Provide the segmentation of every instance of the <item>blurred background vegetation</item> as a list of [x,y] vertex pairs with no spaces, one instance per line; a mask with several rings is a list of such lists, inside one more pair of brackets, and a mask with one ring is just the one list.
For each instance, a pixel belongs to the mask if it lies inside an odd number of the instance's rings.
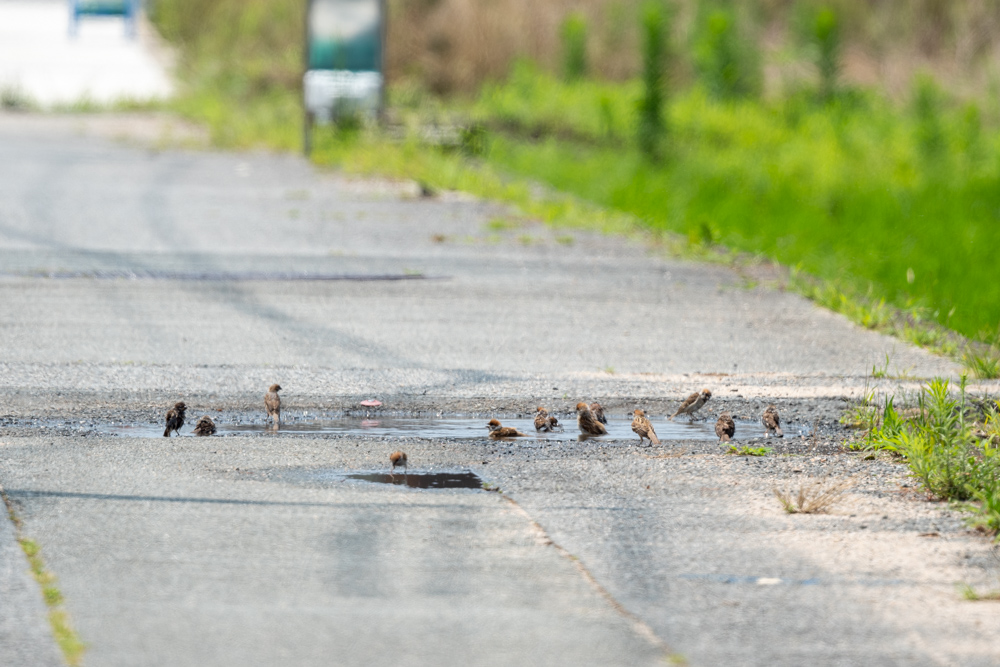
[[[983,377],[1000,376],[1000,276],[993,255],[1000,242],[1000,4],[986,0],[752,0],[577,0],[389,0],[387,58],[391,132],[369,128],[331,131],[314,160],[417,178],[435,187],[457,187],[526,204],[526,190],[511,183],[540,182],[592,206],[573,215],[606,220],[629,215],[649,230],[680,235],[692,251],[723,247],[773,259],[791,268],[792,286],[868,327],[883,330],[965,360],[970,370]],[[180,112],[206,123],[220,146],[295,150],[301,146],[302,114],[300,103],[304,1],[277,0],[156,0],[151,17],[165,38],[180,48],[179,77],[186,91],[174,104]],[[428,141],[427,127],[460,127],[455,143]],[[569,215],[562,205],[528,212],[554,222]],[[948,334],[949,329],[983,344],[973,346]]]

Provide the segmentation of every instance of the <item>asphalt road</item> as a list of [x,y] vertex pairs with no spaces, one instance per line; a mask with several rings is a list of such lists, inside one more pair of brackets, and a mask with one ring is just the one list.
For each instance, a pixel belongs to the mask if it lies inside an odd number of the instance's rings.
[[[181,397],[196,411],[255,409],[268,383],[281,382],[289,409],[350,409],[362,397],[380,397],[388,409],[485,413],[527,410],[539,400],[565,410],[579,398],[599,397],[622,411],[639,401],[662,412],[685,393],[707,385],[720,397],[758,398],[831,417],[837,397],[862,391],[864,373],[885,358],[914,378],[955,374],[954,364],[853,325],[793,294],[753,287],[728,269],[660,257],[640,239],[618,239],[521,223],[499,206],[454,195],[421,198],[414,187],[319,173],[294,156],[155,149],[82,135],[60,119],[0,117],[0,417],[114,418],[114,414],[157,415]],[[745,543],[722,508],[742,503],[738,494],[704,500],[711,484],[689,481],[729,473],[727,459],[702,452],[705,468],[686,472],[680,448],[666,442],[658,460],[621,443],[514,450],[457,442],[272,437],[177,440],[38,436],[0,428],[0,483],[61,584],[68,610],[87,645],[86,665],[376,664],[655,664],[676,652],[693,664],[856,664],[867,654],[874,664],[989,664],[999,658],[988,638],[979,637],[965,653],[919,645],[865,587],[760,586],[721,592],[713,575],[800,581],[844,576],[829,561],[810,562],[766,529]],[[506,492],[405,490],[321,477],[317,472],[382,469],[390,450],[405,445],[422,469],[473,469]],[[986,549],[937,508],[953,549],[984,554]],[[956,610],[947,637],[975,635],[975,620]],[[17,563],[0,574],[23,589],[33,584]],[[923,578],[901,599],[928,599]],[[647,496],[645,486],[676,488],[676,496]],[[987,581],[986,566],[967,576]]]

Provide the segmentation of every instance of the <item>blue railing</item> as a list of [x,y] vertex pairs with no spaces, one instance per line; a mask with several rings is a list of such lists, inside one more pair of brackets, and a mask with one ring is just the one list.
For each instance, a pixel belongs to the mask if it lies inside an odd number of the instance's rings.
[[71,37],[77,36],[80,18],[84,16],[120,16],[124,19],[126,35],[130,38],[136,38],[136,23],[140,7],[140,0],[69,0],[70,18],[69,32]]

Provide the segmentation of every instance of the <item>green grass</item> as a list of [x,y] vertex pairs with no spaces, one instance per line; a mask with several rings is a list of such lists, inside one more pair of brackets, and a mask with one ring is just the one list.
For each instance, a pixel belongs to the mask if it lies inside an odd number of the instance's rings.
[[923,386],[915,409],[900,411],[895,407],[893,397],[885,397],[879,410],[878,401],[871,397],[866,403],[862,419],[867,421],[865,434],[858,444],[859,448],[869,451],[886,451],[903,458],[923,489],[931,496],[942,500],[955,501],[956,507],[969,513],[968,521],[970,525],[1000,538],[1000,408],[995,401],[972,402],[966,394],[964,380],[956,393],[947,380],[936,379]]
[[[567,83],[524,64],[505,82],[487,87],[471,110],[477,120],[494,129],[487,160],[505,171],[537,180],[613,210],[631,213],[652,229],[669,230],[692,239],[762,254],[836,286],[850,298],[872,293],[880,303],[920,312],[921,317],[971,337],[996,334],[1000,320],[1000,273],[990,255],[1000,241],[1000,149],[993,134],[982,130],[974,109],[950,109],[943,101],[932,105],[929,118],[893,107],[873,94],[841,96],[830,106],[811,104],[803,96],[774,102],[746,101],[717,102],[696,88],[674,96],[669,108],[670,148],[664,165],[649,163],[633,145],[638,84]],[[931,155],[923,137],[930,123],[939,138]]]
[[964,584],[959,587],[959,592],[963,599],[970,601],[1000,601],[1000,590],[989,591],[984,593],[980,593],[967,584]]
[[729,446],[725,453],[734,455],[747,456],[755,456],[760,457],[765,456],[773,450],[771,448],[763,447],[758,447],[730,445]]
[[68,615],[63,606],[64,599],[58,587],[55,575],[46,568],[41,555],[41,549],[36,542],[21,535],[21,521],[16,515],[8,498],[0,491],[5,507],[18,535],[18,541],[28,561],[33,576],[42,588],[43,598],[48,609],[48,617],[54,638],[62,651],[67,664],[73,667],[80,664],[86,647],[72,626]]

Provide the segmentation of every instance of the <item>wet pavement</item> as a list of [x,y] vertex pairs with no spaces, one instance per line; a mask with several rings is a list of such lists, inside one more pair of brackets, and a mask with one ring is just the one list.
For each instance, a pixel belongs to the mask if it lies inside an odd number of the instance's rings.
[[[247,420],[229,415],[221,417],[216,415],[213,420],[217,428],[216,436],[257,434],[269,436],[294,435],[320,435],[442,439],[450,438],[487,440],[486,420],[479,418],[416,418],[394,417],[337,418],[305,417],[284,421],[276,427],[273,423]],[[33,423],[34,428],[78,428],[82,431],[131,437],[163,437],[163,423],[96,423],[86,419],[82,424],[69,420],[43,420]],[[719,441],[714,430],[715,419],[700,419],[695,422],[682,418],[676,421],[653,420],[653,426],[660,440],[700,440]],[[518,429],[524,436],[512,440],[525,442],[575,441],[583,438],[575,422],[567,420],[567,425],[550,432],[537,432],[531,419],[503,419],[503,425]],[[606,440],[632,440],[638,437],[631,429],[631,420],[610,418],[607,423],[608,435],[599,437]],[[765,438],[766,432],[761,423],[737,421],[735,441],[755,440]],[[786,424],[785,432],[790,437],[809,435],[810,430],[806,425]],[[194,436],[193,429],[196,419],[192,419],[177,433],[176,437]]]
[[[728,268],[664,258],[646,241],[551,229],[522,220],[502,207],[451,194],[422,199],[415,185],[355,179],[315,171],[297,157],[151,149],[77,135],[70,125],[0,116],[0,464],[0,484],[60,583],[71,618],[88,646],[85,665],[462,664],[656,664],[676,650],[691,664],[858,664],[988,664],[994,657],[966,610],[952,608],[929,575],[885,604],[870,592],[904,587],[773,585],[766,582],[845,581],[846,573],[820,556],[850,547],[832,540],[811,557],[783,517],[767,514],[774,500],[766,478],[752,495],[740,496],[743,482],[777,470],[794,480],[800,456],[832,456],[829,466],[847,466],[834,441],[844,398],[869,387],[864,375],[888,353],[905,382],[956,371],[953,363],[855,326],[791,293],[750,286]],[[780,458],[723,457],[709,432],[720,409],[731,410],[749,435],[766,404],[775,403],[795,429],[817,427],[825,440],[787,436]],[[566,431],[549,441],[492,442],[476,434],[491,414],[523,429],[539,403],[567,419]],[[178,399],[192,405],[188,416],[219,415],[223,438],[161,438],[163,413]],[[894,620],[926,598],[951,615],[934,632],[948,635],[940,646],[908,646],[912,632]],[[570,414],[577,400],[599,400],[615,417],[613,438],[576,442]],[[263,432],[262,396],[273,382],[281,383],[290,424],[278,434]],[[662,421],[685,395],[706,386],[714,392],[703,422]],[[652,415],[665,445],[641,448],[622,417],[639,405]],[[906,539],[887,560],[905,557],[937,518],[897,522]],[[474,475],[494,489],[435,487],[427,475]],[[944,522],[942,546],[978,554],[975,538]],[[851,561],[866,582],[903,579],[874,561]],[[407,473],[389,473],[388,454],[400,448],[410,456]],[[401,418],[356,411],[367,399],[377,399]],[[34,586],[16,567],[0,575]],[[845,534],[817,527],[816,540]],[[870,502],[890,502],[879,486]],[[891,464],[867,462],[881,476]],[[948,638],[972,637],[964,650]],[[289,279],[304,275],[363,279]]]

